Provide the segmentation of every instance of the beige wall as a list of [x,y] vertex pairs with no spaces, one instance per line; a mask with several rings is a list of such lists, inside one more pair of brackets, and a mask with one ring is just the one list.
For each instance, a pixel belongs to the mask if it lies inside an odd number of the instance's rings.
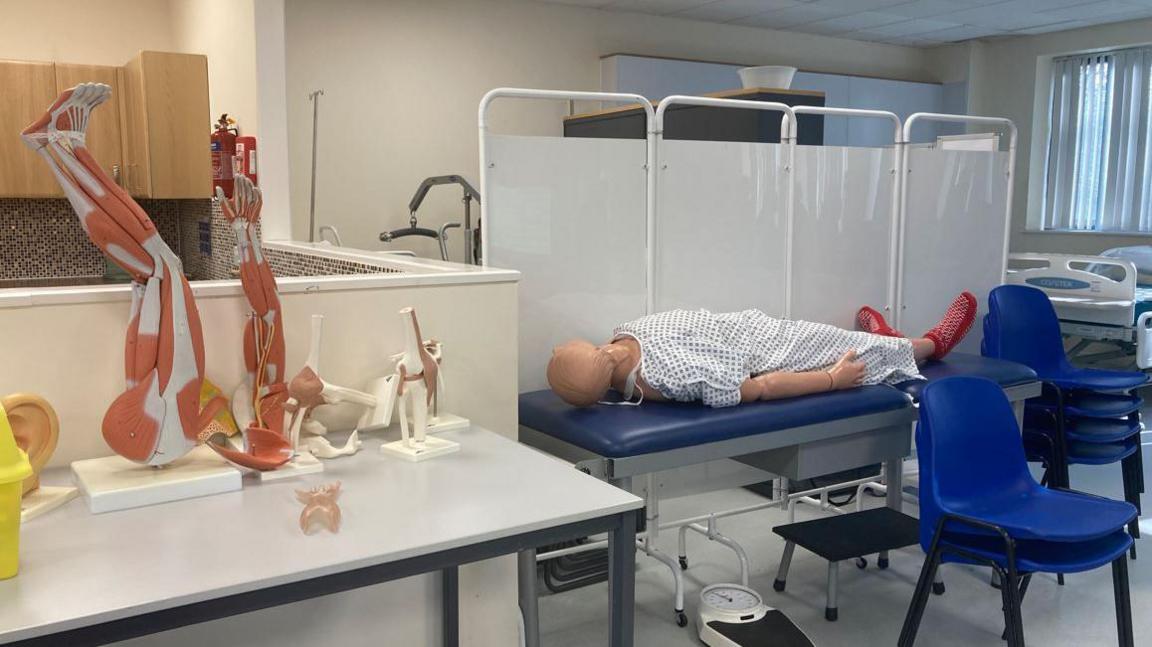
[[1030,183],[1031,178],[1041,178],[1045,140],[1048,135],[1045,113],[1048,82],[1047,62],[1052,56],[1094,49],[1152,43],[1152,20],[1140,20],[1034,36],[979,43],[970,46],[970,113],[1006,117],[1014,120],[1020,130],[1011,247],[1013,251],[1028,251],[1094,254],[1110,247],[1148,243],[1148,237],[1118,236],[1091,234],[1030,233],[1025,231],[1028,209],[1038,209],[1039,201],[1035,195],[1030,196],[1030,188],[1037,189],[1039,180]]
[[105,0],[77,2],[73,0],[0,0],[0,58],[24,60],[38,60],[107,65],[121,65],[141,49],[172,51],[174,44],[170,5],[166,0]]
[[[407,203],[421,178],[455,172],[477,181],[476,107],[485,91],[500,86],[580,90],[599,90],[599,56],[619,52],[713,60],[793,64],[811,70],[884,76],[914,80],[936,80],[934,68],[922,50],[807,35],[512,0],[391,0],[387,2],[286,0],[288,125],[294,238],[307,237],[312,112],[306,93],[323,87],[318,146],[317,223],[338,225],[347,244],[379,249],[378,232],[407,225]],[[521,102],[494,107],[493,129],[540,134],[557,134],[565,105]],[[433,226],[461,218],[459,192],[443,187],[433,192],[421,212],[421,223]],[[421,243],[418,252],[432,255],[434,247]]]
[[210,98],[213,117],[227,111],[238,118],[245,132],[255,134],[257,125],[256,74],[253,0],[0,0],[0,59],[38,60],[105,65],[122,65],[142,49],[206,54],[209,61]]
[[253,0],[171,0],[171,20],[174,51],[202,53],[208,56],[211,116],[213,120],[225,112],[237,119],[242,134],[256,134],[258,130],[255,35]]

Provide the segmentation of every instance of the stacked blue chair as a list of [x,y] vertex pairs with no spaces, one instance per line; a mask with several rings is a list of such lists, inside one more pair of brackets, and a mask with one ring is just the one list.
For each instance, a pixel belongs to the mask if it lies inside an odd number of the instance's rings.
[[898,644],[902,647],[912,647],[927,604],[930,588],[940,563],[954,562],[989,566],[1000,576],[1006,638],[1011,647],[1024,646],[1021,606],[1033,572],[1076,573],[1112,564],[1119,644],[1123,647],[1134,645],[1126,553],[1134,541],[1124,529],[1138,514],[1133,504],[1073,491],[1042,487],[1029,473],[1012,407],[997,384],[981,377],[951,377],[926,385],[921,401],[916,437],[920,467],[920,543],[927,554]]
[[[1023,363],[1033,369],[1044,384],[1044,396],[1027,402],[1025,410],[1024,443],[1030,458],[1046,463],[1046,483],[1060,487],[1070,487],[1068,467],[1072,464],[1102,465],[1121,463],[1125,500],[1140,509],[1140,496],[1144,489],[1140,442],[1142,401],[1133,391],[1148,384],[1148,376],[1141,372],[1076,368],[1067,360],[1057,316],[1049,298],[1040,290],[1028,286],[1006,285],[993,289],[989,298],[989,311],[984,320],[983,355]],[[1128,528],[1133,538],[1139,538],[1139,521],[1134,519]],[[1131,556],[1137,555],[1133,544]]]

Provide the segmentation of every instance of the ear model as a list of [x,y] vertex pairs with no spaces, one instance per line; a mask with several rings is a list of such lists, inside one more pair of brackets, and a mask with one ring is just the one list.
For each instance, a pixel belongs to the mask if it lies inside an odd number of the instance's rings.
[[11,394],[0,399],[0,404],[5,410],[17,444],[27,454],[33,469],[33,475],[24,481],[22,494],[26,495],[39,487],[39,475],[55,451],[59,435],[59,420],[53,408],[43,397],[30,394]]

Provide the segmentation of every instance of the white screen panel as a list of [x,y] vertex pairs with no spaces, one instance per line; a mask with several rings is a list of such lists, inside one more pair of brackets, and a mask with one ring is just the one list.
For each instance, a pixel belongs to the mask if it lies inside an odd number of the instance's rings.
[[796,183],[792,285],[792,318],[826,323],[854,330],[854,314],[862,304],[882,309],[887,305],[890,268],[895,154],[893,148],[871,148],[816,146],[797,146],[794,164]]
[[[972,292],[980,301],[980,318],[986,311],[989,290],[1003,282],[1003,249],[1004,245],[1008,154],[1004,152],[978,152],[915,148],[909,150],[908,198],[905,216],[902,330],[909,335],[919,335],[936,323],[953,297],[964,289]],[[979,318],[959,350],[978,353],[982,334]]]
[[485,235],[489,237],[490,266],[520,270],[520,392],[546,388],[545,369],[553,346],[578,336],[598,343],[608,339],[614,326],[645,314],[645,269],[646,141],[638,140],[504,136],[489,136],[489,163],[486,202]]
[[703,308],[719,312],[758,308],[776,316],[784,315],[785,297],[784,289],[788,184],[784,169],[788,148],[777,144],[689,141],[664,141],[660,147],[655,245],[656,263],[656,310]]

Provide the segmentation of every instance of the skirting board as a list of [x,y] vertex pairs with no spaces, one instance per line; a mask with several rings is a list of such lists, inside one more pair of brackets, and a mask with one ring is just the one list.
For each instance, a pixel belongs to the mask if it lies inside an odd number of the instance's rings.
[[156,468],[137,464],[119,456],[77,461],[71,464],[74,480],[85,498],[92,513],[101,513],[241,490],[242,484],[241,472],[226,462],[208,447],[200,446],[166,467]]

